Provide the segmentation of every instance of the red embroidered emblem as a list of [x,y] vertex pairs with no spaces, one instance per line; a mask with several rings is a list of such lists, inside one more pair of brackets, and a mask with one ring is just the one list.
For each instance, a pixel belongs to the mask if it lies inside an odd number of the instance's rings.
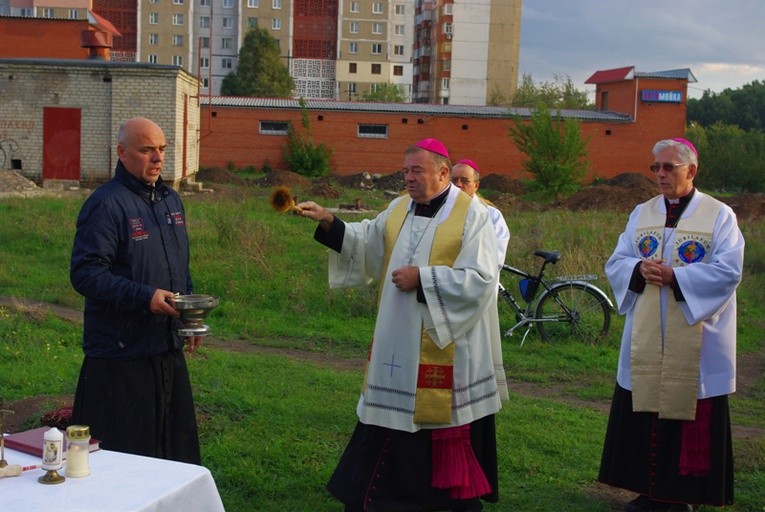
[[417,387],[420,388],[447,389],[451,389],[453,385],[453,367],[449,365],[434,365],[420,364],[418,370]]

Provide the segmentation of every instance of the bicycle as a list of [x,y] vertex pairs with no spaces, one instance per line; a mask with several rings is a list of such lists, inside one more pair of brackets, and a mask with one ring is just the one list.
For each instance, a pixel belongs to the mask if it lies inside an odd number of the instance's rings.
[[[543,259],[539,273],[535,275],[505,264],[502,265],[500,276],[504,272],[521,278],[519,282],[519,290],[526,304],[523,308],[501,283],[499,283],[499,297],[510,305],[515,315],[515,324],[504,333],[505,338],[512,336],[516,330],[525,326],[526,330],[520,343],[522,347],[532,327],[536,326],[539,334],[544,341],[558,342],[568,337],[573,337],[589,343],[594,343],[606,337],[610,326],[611,313],[614,308],[612,302],[604,292],[589,282],[598,278],[594,275],[561,276],[551,281],[543,279],[546,265],[557,263],[561,257],[558,251],[546,251],[536,250],[534,255]],[[540,285],[543,289],[537,298]]]

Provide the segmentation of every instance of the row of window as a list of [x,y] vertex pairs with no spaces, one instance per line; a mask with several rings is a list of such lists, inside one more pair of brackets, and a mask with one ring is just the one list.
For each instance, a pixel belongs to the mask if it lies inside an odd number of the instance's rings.
[[[221,20],[221,27],[224,29],[234,29],[234,17],[223,17]],[[210,28],[211,20],[210,16],[200,16],[199,20],[200,24],[200,27],[205,29]],[[273,18],[271,24],[272,30],[280,30],[282,27],[281,19],[277,18]],[[258,24],[258,18],[250,17],[246,19],[248,28],[255,28]]]
[[[372,22],[372,34],[383,34],[385,23],[379,22]],[[360,29],[360,22],[356,21],[349,21],[349,33],[359,33]],[[395,24],[394,27],[394,34],[401,36],[405,35],[405,25],[401,24]]]
[[[371,74],[381,74],[381,64],[375,63],[371,63],[371,68],[370,70]],[[393,75],[398,76],[403,76],[403,65],[393,65]],[[358,67],[356,62],[350,62],[349,65],[349,74],[356,74]]]
[[[52,8],[39,8],[39,17],[44,18],[55,18],[55,10]],[[29,7],[24,7],[19,9],[18,15],[22,17],[35,17],[35,8]],[[68,19],[72,19],[74,20],[79,19],[79,14],[77,9],[68,9]]]
[[[388,138],[388,125],[380,124],[360,124],[357,125],[357,137],[362,138]],[[259,133],[263,135],[287,135],[290,127],[290,121],[260,121],[259,126]],[[354,86],[355,93],[355,83]]]
[[[235,0],[222,0],[222,8],[235,8]],[[247,0],[247,8],[260,8],[260,0]],[[273,9],[282,9],[282,0],[271,0],[271,5]],[[212,4],[210,0],[200,0],[200,6],[204,7],[208,7]],[[173,4],[180,5],[184,4],[184,0],[173,0]],[[159,3],[159,0],[149,0],[149,3]]]

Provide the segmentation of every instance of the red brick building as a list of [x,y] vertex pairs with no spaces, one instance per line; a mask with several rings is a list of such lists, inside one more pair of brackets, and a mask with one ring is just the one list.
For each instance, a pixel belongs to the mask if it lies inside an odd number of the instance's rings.
[[[331,163],[334,174],[345,175],[363,172],[386,174],[399,170],[405,147],[421,138],[436,137],[446,144],[453,159],[471,158],[479,164],[483,175],[498,173],[521,178],[523,156],[513,145],[508,135],[509,114],[529,119],[530,109],[508,109],[503,107],[446,105],[369,103],[309,100],[305,102],[313,141],[333,148]],[[560,115],[581,121],[583,135],[591,138],[589,145],[590,179],[598,177],[609,178],[624,172],[639,172],[649,175],[652,145],[659,139],[682,136],[685,128],[687,83],[696,81],[689,69],[642,74],[628,67],[594,73],[585,83],[596,84],[596,110],[564,110]],[[298,100],[230,97],[203,97],[200,124],[200,167],[225,167],[230,164],[240,167],[268,165],[280,169],[287,169],[282,155],[288,126],[301,127],[301,110]]]

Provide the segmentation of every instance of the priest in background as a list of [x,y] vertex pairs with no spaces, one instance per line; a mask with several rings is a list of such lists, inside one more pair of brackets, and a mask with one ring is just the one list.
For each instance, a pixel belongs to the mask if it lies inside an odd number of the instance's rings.
[[728,397],[736,387],[736,290],[742,275],[745,242],[732,209],[694,188],[693,181],[698,169],[698,152],[690,141],[681,138],[658,141],[653,148],[654,162],[651,166],[661,194],[635,208],[605,268],[621,313],[626,315],[619,358],[616,385],[603,450],[599,476],[600,482],[637,492],[638,496],[624,506],[627,512],[670,511],[693,511],[695,505],[723,506],[733,504],[733,462]]
[[508,393],[502,363],[496,299],[498,282],[497,247],[493,226],[484,206],[449,183],[451,164],[446,147],[436,139],[423,139],[405,150],[403,167],[407,194],[393,200],[387,208],[373,219],[347,224],[313,201],[297,204],[299,214],[319,222],[314,238],[329,248],[329,281],[332,288],[368,285],[373,279],[379,279],[380,290],[378,311],[365,377],[357,407],[358,424],[328,484],[328,490],[345,505],[346,512],[423,510],[480,511],[484,501],[498,502],[495,417]]

